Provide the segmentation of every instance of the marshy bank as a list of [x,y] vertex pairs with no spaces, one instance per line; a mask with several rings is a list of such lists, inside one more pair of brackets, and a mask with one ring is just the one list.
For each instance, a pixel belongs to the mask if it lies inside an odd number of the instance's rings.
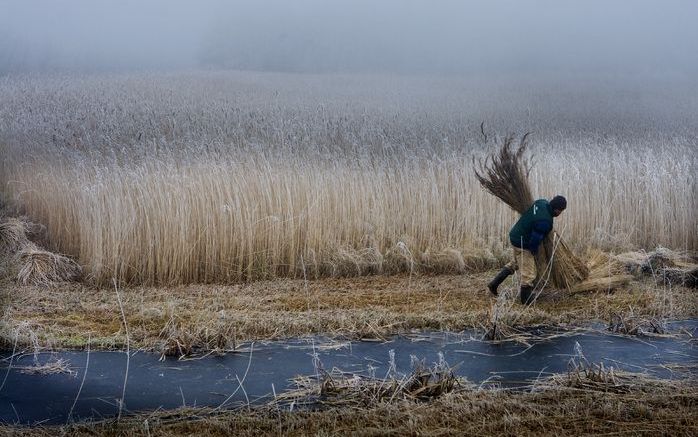
[[90,287],[80,284],[66,284],[50,288],[7,284],[2,293],[3,318],[0,322],[0,335],[5,348],[30,348],[34,350],[79,349],[122,349],[126,343],[125,318],[131,347],[176,356],[235,349],[238,343],[312,335],[342,336],[353,339],[370,338],[375,339],[416,329],[455,331],[493,327],[519,329],[537,325],[568,326],[586,326],[591,322],[610,325],[620,317],[627,324],[698,317],[698,295],[694,289],[672,284],[658,284],[653,277],[635,280],[616,290],[590,293],[544,292],[533,307],[524,307],[516,303],[516,286],[511,279],[502,286],[502,296],[496,301],[485,288],[493,272],[475,274],[426,276],[422,275],[373,276],[354,278],[329,278],[309,281],[282,279],[227,286],[197,285],[170,287],[131,287],[115,288]]
[[103,419],[130,414],[163,414],[161,410],[199,408],[204,413],[274,406],[281,415],[297,409],[303,414],[340,405],[349,407],[353,401],[373,404],[390,403],[398,400],[431,401],[452,392],[479,396],[491,389],[490,397],[515,389],[521,392],[512,396],[532,395],[554,382],[561,386],[573,386],[590,391],[602,388],[608,394],[626,394],[645,384],[675,384],[695,389],[698,352],[695,337],[698,330],[698,320],[668,323],[666,335],[640,338],[587,330],[565,331],[542,329],[525,331],[527,343],[482,341],[479,332],[425,332],[390,338],[383,342],[342,342],[316,337],[277,342],[262,342],[240,345],[236,353],[179,360],[141,352],[126,354],[118,352],[60,352],[13,355],[5,353],[2,358],[4,379],[0,391],[0,420],[7,424],[65,424],[73,421]]
[[[481,390],[448,394],[428,403],[421,403],[403,399],[360,407],[336,406],[321,410],[281,410],[272,406],[232,412],[214,412],[204,409],[187,408],[172,412],[160,412],[114,421],[105,421],[52,427],[40,426],[30,428],[11,426],[0,427],[0,434],[16,436],[90,435],[123,436],[158,435],[171,436],[199,434],[218,436],[236,435],[245,436],[274,435],[382,435],[388,430],[397,435],[432,434],[443,435],[575,435],[612,434],[692,436],[697,431],[694,419],[698,394],[695,387],[676,381],[658,381],[646,378],[619,378],[627,390],[616,393],[604,390],[608,384],[585,377],[578,382],[572,377],[569,384],[564,380],[552,380],[531,392],[512,392]],[[589,382],[593,389],[579,389]]]

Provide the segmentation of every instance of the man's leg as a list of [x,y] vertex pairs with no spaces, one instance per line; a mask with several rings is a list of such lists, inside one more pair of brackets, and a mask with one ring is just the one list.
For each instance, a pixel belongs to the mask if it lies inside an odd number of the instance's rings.
[[488,285],[488,288],[493,295],[495,296],[499,295],[497,290],[499,285],[509,276],[514,273],[515,270],[511,270],[510,263],[505,266],[502,269]]
[[535,259],[532,253],[526,250],[515,248],[515,256],[517,256],[518,260],[519,269],[521,277],[521,303],[527,305],[532,303],[533,295],[533,285],[536,275]]
[[516,253],[515,252],[513,259],[507,264],[501,270],[492,281],[488,284],[488,288],[493,295],[497,297],[498,293],[497,290],[499,285],[509,276],[515,272],[518,268],[516,257]]

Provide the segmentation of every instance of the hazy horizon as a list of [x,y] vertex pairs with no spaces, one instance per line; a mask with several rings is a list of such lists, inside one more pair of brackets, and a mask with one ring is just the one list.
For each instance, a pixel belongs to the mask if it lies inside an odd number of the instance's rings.
[[175,70],[205,68],[224,68],[275,72],[453,74],[533,72],[612,74],[694,74],[698,66],[692,45],[698,40],[698,29],[690,21],[698,15],[698,2],[675,0],[666,2],[640,1],[478,1],[358,0],[238,1],[206,0],[197,2],[173,1],[100,1],[0,0],[0,73],[62,71],[125,71],[145,69]]

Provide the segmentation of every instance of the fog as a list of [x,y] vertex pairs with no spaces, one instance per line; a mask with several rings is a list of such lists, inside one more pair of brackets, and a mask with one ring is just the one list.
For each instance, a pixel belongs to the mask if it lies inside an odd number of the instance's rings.
[[0,0],[0,73],[44,71],[110,71],[153,69],[229,68],[247,70],[301,72],[374,72],[448,74],[525,71],[637,73],[667,73],[689,75],[698,72],[698,58],[695,54],[698,30],[693,21],[698,17],[698,1],[595,0],[575,1],[555,0],[265,0],[243,1],[203,0],[196,1],[164,0],[148,1],[126,0]]

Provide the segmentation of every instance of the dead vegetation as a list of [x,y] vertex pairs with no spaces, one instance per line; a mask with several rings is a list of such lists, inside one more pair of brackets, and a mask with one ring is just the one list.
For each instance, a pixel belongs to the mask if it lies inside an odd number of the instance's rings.
[[57,283],[66,282],[71,282],[79,280],[81,273],[81,268],[77,263],[68,257],[50,252],[42,249],[30,242],[22,248],[18,255],[20,265],[17,277],[18,282],[24,285],[30,285],[53,286]]
[[649,252],[640,251],[623,253],[615,256],[615,260],[623,265],[627,271],[637,277],[652,277],[659,285],[679,285],[694,288],[698,287],[698,256],[692,252],[686,252],[674,251],[663,247],[659,247],[654,250]]
[[655,318],[647,317],[639,317],[631,315],[622,314],[611,312],[609,324],[607,329],[611,332],[616,333],[639,336],[651,334],[664,334],[666,330],[664,321]]
[[596,291],[610,291],[627,284],[632,280],[632,276],[627,273],[622,263],[615,259],[614,257],[599,250],[589,250],[585,257],[589,274],[584,280],[569,287],[569,291],[573,293]]
[[7,218],[3,217],[0,217],[0,255],[11,256],[20,251],[23,247],[29,243],[26,233],[27,226],[25,221],[12,217]]
[[224,313],[218,315],[210,320],[200,320],[193,325],[186,319],[172,312],[169,319],[158,335],[159,339],[156,349],[161,355],[161,359],[167,356],[185,357],[200,351],[215,353],[220,353],[237,349],[236,330],[236,325],[227,320]]
[[16,369],[25,374],[43,375],[58,374],[63,373],[71,375],[75,373],[69,361],[65,359],[59,358],[57,359],[51,359],[43,363],[36,362],[30,366],[15,366]]
[[[580,345],[575,343],[575,356],[568,362],[568,369],[567,373],[554,374],[544,378],[536,380],[533,386],[533,390],[549,390],[559,388],[570,388],[583,392],[595,392],[619,394],[627,394],[632,393],[642,396],[654,391],[662,392],[669,385],[676,385],[676,387],[689,387],[694,391],[697,387],[693,378],[679,378],[669,383],[664,380],[654,378],[645,373],[630,372],[616,369],[612,366],[606,366],[602,363],[594,363],[587,360]],[[698,398],[694,399],[698,403]]]
[[[248,436],[271,435],[443,435],[583,435],[598,434],[691,436],[698,432],[698,426],[693,419],[698,402],[698,389],[692,380],[656,380],[642,374],[628,373],[591,365],[587,368],[571,368],[569,372],[540,379],[528,390],[507,391],[475,388],[466,384],[434,383],[433,375],[429,376],[431,384],[421,384],[426,377],[418,371],[406,379],[412,386],[395,379],[368,382],[345,377],[333,379],[332,384],[317,380],[311,390],[298,391],[294,402],[284,399],[278,399],[265,406],[239,409],[232,411],[204,408],[164,411],[123,418],[119,421],[110,420],[51,427],[19,428],[5,426],[0,431],[7,435],[104,435],[108,436],[155,435],[233,435]],[[434,392],[420,397],[419,390],[426,394],[425,386]]]
[[12,272],[19,284],[51,287],[61,283],[77,281],[81,278],[82,268],[71,258],[45,250],[34,243],[30,237],[39,239],[42,231],[41,227],[22,218],[8,217],[10,218],[0,218],[0,256],[6,266],[7,272]]
[[315,375],[297,377],[292,380],[296,387],[276,396],[271,405],[278,409],[344,407],[350,408],[357,407],[366,408],[389,402],[408,400],[425,402],[437,399],[449,393],[462,390],[471,385],[454,375],[454,370],[444,359],[443,355],[438,356],[440,361],[429,367],[424,361],[412,356],[412,372],[405,375],[398,375],[395,369],[394,354],[391,350],[388,373],[382,377],[373,374],[361,375],[343,372],[337,369],[326,371],[319,360],[315,359],[316,369]]
[[490,341],[501,341],[515,337],[514,327],[518,325],[518,320],[523,312],[527,309],[517,306],[515,299],[516,295],[512,296],[509,290],[505,290],[496,296],[496,301],[492,307],[491,312],[491,316],[484,328],[485,333],[484,338]]
[[[458,331],[463,329],[494,330],[491,339],[503,341],[514,338],[526,327],[540,325],[572,327],[587,326],[592,321],[610,325],[611,313],[622,314],[626,320],[630,317],[663,320],[698,316],[698,295],[690,289],[678,286],[660,289],[650,280],[634,281],[611,292],[579,293],[573,294],[563,291],[543,291],[533,307],[523,307],[516,302],[515,288],[503,283],[501,296],[496,305],[484,288],[492,273],[453,275],[381,275],[356,278],[330,278],[306,281],[283,279],[228,286],[216,285],[195,285],[172,287],[119,287],[132,347],[174,356],[230,350],[247,341],[319,334],[357,339],[383,339],[393,334],[417,329]],[[93,349],[110,349],[123,347],[124,335],[120,309],[113,288],[99,288],[76,284],[64,284],[47,293],[44,287],[25,286],[3,296],[4,315],[0,327],[0,338],[11,349],[17,328],[22,327],[21,333],[33,332],[32,338],[19,335],[19,347],[85,348],[90,335]]]
[[[482,327],[485,339],[496,342],[513,341],[526,343],[532,335],[521,327],[529,326],[532,321],[540,321],[540,325],[551,325],[550,320],[545,313],[554,305],[558,305],[558,309],[566,308],[569,303],[582,298],[594,307],[595,314],[582,310],[587,316],[589,321],[594,320],[606,323],[607,330],[617,334],[637,336],[666,335],[666,322],[679,317],[688,302],[698,300],[689,287],[690,281],[675,285],[656,276],[638,273],[643,270],[629,268],[627,263],[620,260],[630,257],[635,260],[640,253],[626,253],[621,258],[598,251],[588,251],[586,255],[590,269],[590,277],[569,290],[542,290],[537,293],[537,306],[523,307],[516,303],[516,289],[505,289],[500,293],[490,311],[488,321]],[[694,308],[685,316],[694,317],[698,308]],[[605,301],[606,306],[602,311],[599,307],[601,299]],[[675,295],[675,290],[683,290],[682,297]],[[672,251],[663,250],[666,256]],[[545,308],[544,312],[540,311],[541,307]],[[633,276],[630,271],[636,272]]]

